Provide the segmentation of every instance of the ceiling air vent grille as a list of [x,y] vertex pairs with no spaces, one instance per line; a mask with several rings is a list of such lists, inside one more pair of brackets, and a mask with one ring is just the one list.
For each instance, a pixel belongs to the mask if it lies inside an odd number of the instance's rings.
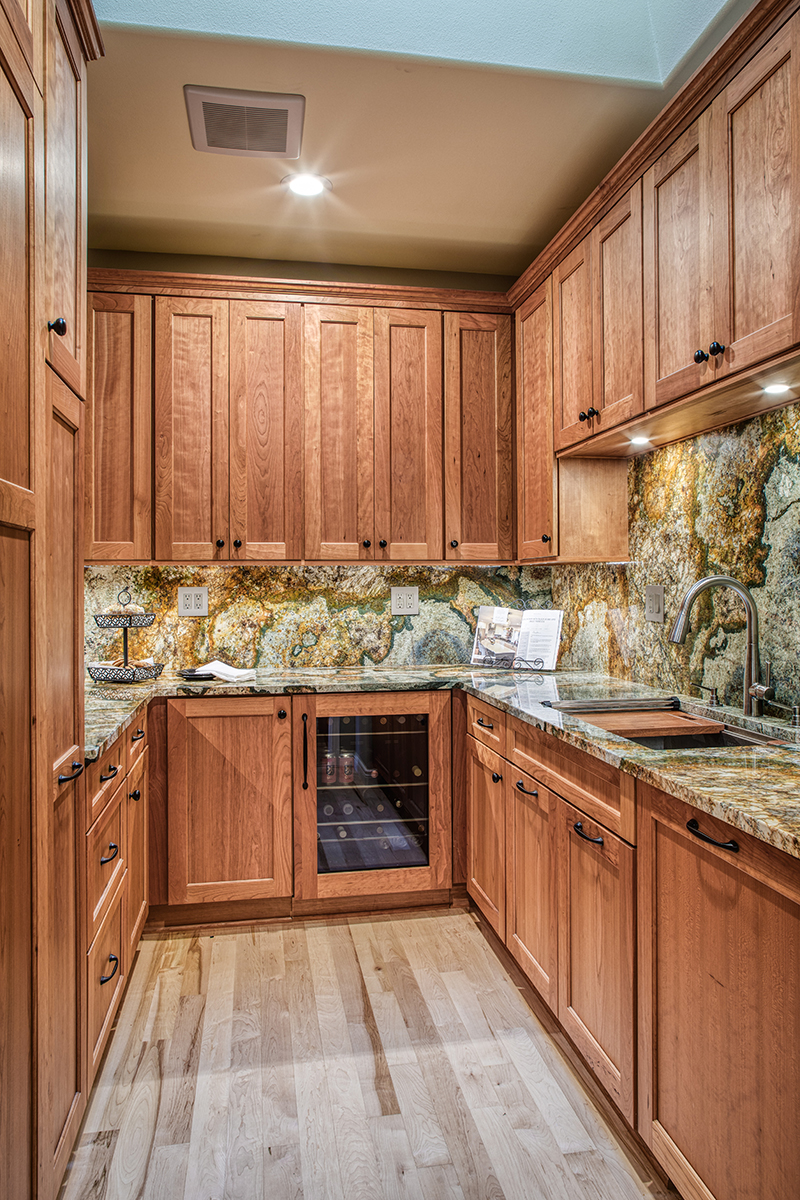
[[300,154],[305,102],[304,96],[203,87],[186,84],[184,91],[193,146],[198,150],[206,152],[261,157],[297,158]]

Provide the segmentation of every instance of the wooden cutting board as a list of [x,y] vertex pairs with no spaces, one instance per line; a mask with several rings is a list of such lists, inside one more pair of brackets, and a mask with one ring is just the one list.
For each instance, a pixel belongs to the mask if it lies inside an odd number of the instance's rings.
[[649,711],[582,712],[573,714],[583,721],[623,737],[653,737],[716,733],[724,728],[723,723],[709,719],[687,715],[678,711]]

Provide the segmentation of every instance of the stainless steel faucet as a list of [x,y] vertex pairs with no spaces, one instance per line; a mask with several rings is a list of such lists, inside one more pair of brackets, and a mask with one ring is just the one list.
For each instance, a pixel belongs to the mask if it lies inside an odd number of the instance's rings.
[[723,575],[713,575],[700,580],[691,586],[682,600],[669,637],[670,642],[683,645],[687,636],[690,612],[697,597],[708,589],[726,585],[736,592],[745,604],[747,619],[747,648],[744,666],[743,711],[745,715],[762,716],[763,699],[769,699],[775,694],[768,681],[762,686],[759,652],[758,614],[752,595],[746,586],[734,578]]

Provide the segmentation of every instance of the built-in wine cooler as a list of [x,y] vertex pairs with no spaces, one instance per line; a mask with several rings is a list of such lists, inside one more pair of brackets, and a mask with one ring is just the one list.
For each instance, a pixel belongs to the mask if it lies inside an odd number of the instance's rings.
[[308,896],[410,890],[449,886],[450,860],[449,696],[438,693],[407,693],[382,695],[295,697],[295,765],[296,853],[307,869],[301,872]]

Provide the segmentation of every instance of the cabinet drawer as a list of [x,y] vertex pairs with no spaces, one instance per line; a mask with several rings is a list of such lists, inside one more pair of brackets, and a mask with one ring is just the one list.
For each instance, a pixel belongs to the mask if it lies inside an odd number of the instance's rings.
[[117,789],[103,814],[86,836],[87,865],[86,870],[88,936],[87,943],[91,943],[102,921],[126,869],[125,824],[125,806],[123,802],[126,792],[124,781]]
[[507,733],[506,756],[513,764],[530,773],[552,790],[586,814],[634,845],[636,840],[635,780],[612,766],[526,723],[509,719]]
[[96,761],[89,763],[86,770],[87,788],[87,830],[92,826],[111,799],[126,773],[127,765],[127,751],[124,733]]
[[144,748],[147,744],[147,708],[145,707],[123,734],[127,753],[127,770],[130,771],[133,765],[139,758]]
[[480,742],[501,755],[505,755],[506,747],[506,719],[504,714],[499,710],[471,696],[467,696],[467,731]]
[[122,913],[123,887],[119,887],[87,956],[88,983],[87,994],[88,1016],[89,1078],[90,1084],[104,1048],[122,992],[124,977]]

